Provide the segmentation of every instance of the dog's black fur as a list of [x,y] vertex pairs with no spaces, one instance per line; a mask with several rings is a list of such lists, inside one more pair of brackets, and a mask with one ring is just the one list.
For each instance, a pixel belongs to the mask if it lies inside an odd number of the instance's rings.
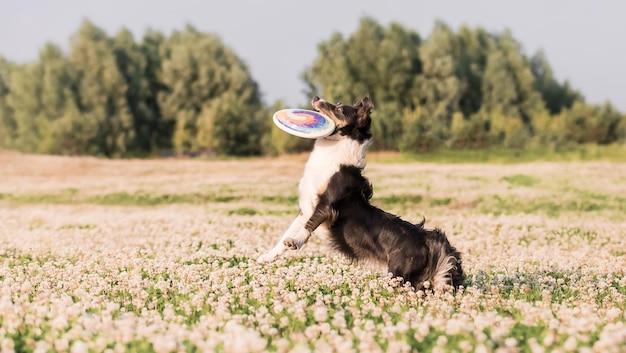
[[[424,228],[424,221],[418,224],[409,223],[370,204],[373,193],[372,185],[362,174],[361,168],[351,165],[342,165],[339,169],[329,180],[327,186],[318,196],[318,201],[313,213],[304,227],[311,233],[321,225],[328,227],[331,244],[334,248],[352,259],[360,261],[375,261],[387,265],[389,272],[408,281],[418,289],[422,289],[427,280],[431,286],[441,287],[443,282],[455,288],[463,284],[464,279],[460,254],[449,242],[444,233],[437,229],[431,230]],[[339,103],[335,105],[315,97],[311,103],[317,110],[329,116],[335,121],[340,138],[349,138],[366,144],[372,137],[370,130],[371,124],[370,112],[373,107],[368,97],[352,106]]]

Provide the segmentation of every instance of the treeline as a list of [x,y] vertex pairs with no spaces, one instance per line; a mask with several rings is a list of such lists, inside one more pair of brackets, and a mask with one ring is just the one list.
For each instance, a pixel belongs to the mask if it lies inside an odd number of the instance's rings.
[[385,28],[370,18],[363,18],[357,31],[345,38],[338,33],[319,45],[317,58],[304,74],[310,93],[318,93],[332,99],[357,96],[362,92],[369,92],[377,106],[374,122],[375,147],[417,152],[443,147],[461,149],[499,146],[517,148],[538,145],[560,146],[587,143],[608,144],[626,139],[626,118],[609,103],[599,106],[586,104],[583,96],[567,82],[557,82],[545,56],[541,51],[529,58],[524,54],[520,45],[508,31],[497,34],[489,33],[483,29],[463,26],[456,32],[444,23],[438,21],[429,37],[425,41],[417,33],[395,23]]
[[[67,55],[53,44],[47,44],[40,53],[38,61],[21,65],[8,62],[0,56],[0,148],[18,149],[25,152],[116,157],[129,155],[140,156],[166,151],[236,155],[272,154],[301,151],[310,147],[311,141],[290,136],[274,127],[270,120],[272,112],[285,106],[279,101],[268,107],[262,101],[259,88],[243,61],[215,35],[200,32],[189,26],[168,36],[156,31],[148,31],[139,43],[126,28],[111,36],[86,20],[72,37]],[[369,93],[375,103],[374,124],[375,148],[419,152],[443,148],[457,149],[499,147],[520,148],[538,145],[556,147],[586,143],[609,144],[626,140],[626,117],[609,103],[599,106],[587,104],[583,96],[568,83],[556,81],[544,54],[540,51],[529,58],[509,32],[494,34],[479,28],[461,27],[457,32],[439,21],[427,39],[422,39],[419,34],[396,23],[383,27],[371,18],[363,18],[358,29],[346,38],[337,33],[318,45],[318,55],[301,76],[308,87],[308,96],[318,94],[330,100],[351,101]]]
[[16,149],[26,152],[116,157],[127,155],[144,155],[164,150],[187,151],[234,155],[261,154],[261,138],[268,132],[267,112],[261,101],[257,83],[251,78],[248,68],[237,55],[214,35],[202,33],[190,26],[181,31],[175,31],[168,37],[157,31],[148,31],[140,42],[135,41],[130,31],[124,28],[112,37],[90,22],[85,21],[71,39],[70,50],[67,56],[54,44],[47,44],[40,53],[38,61],[23,65],[12,64],[0,59],[0,147]]

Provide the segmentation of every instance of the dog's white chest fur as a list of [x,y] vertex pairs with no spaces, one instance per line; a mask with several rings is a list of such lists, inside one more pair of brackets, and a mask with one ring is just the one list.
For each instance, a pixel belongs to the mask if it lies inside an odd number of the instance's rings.
[[316,140],[314,148],[305,166],[304,174],[299,183],[299,204],[301,212],[307,216],[311,215],[318,199],[318,195],[325,190],[330,179],[335,173],[339,171],[341,165],[349,165],[364,168],[366,151],[369,145],[369,141],[362,143],[352,139],[339,137],[336,138],[330,137]]

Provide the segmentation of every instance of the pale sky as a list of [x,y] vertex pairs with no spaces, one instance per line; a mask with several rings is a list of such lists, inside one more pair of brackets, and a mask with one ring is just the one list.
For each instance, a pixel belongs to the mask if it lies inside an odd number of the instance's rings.
[[259,85],[268,104],[280,98],[290,105],[308,101],[302,92],[305,87],[299,77],[304,69],[313,62],[317,54],[317,44],[328,39],[335,30],[347,35],[356,30],[360,17],[369,15],[383,25],[396,21],[416,31],[424,38],[428,36],[436,19],[441,19],[456,30],[460,25],[481,26],[492,32],[510,29],[514,37],[522,43],[525,53],[531,55],[542,47],[558,80],[568,79],[591,103],[601,103],[609,99],[620,111],[626,112],[626,0],[492,0],[420,1],[322,0],[313,1],[287,0],[262,1],[258,0],[201,1],[185,0],[170,1],[148,0],[26,0],[20,1],[0,0],[0,54],[11,61],[24,62],[35,60],[44,43],[51,41],[67,51],[71,34],[75,33],[83,19],[87,18],[112,35],[124,26],[134,32],[136,41],[140,41],[146,28],[151,27],[167,34],[190,23],[199,30],[216,34],[246,62]]

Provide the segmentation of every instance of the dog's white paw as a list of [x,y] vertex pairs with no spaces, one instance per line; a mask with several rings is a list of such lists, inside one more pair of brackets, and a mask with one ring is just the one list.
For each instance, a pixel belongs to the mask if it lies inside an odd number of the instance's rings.
[[292,238],[286,238],[283,243],[285,246],[287,248],[291,250],[297,250],[303,246],[304,244],[299,242],[296,240]]
[[272,262],[276,259],[277,255],[272,253],[273,252],[269,252],[267,253],[262,255],[257,258],[257,263],[268,263]]

